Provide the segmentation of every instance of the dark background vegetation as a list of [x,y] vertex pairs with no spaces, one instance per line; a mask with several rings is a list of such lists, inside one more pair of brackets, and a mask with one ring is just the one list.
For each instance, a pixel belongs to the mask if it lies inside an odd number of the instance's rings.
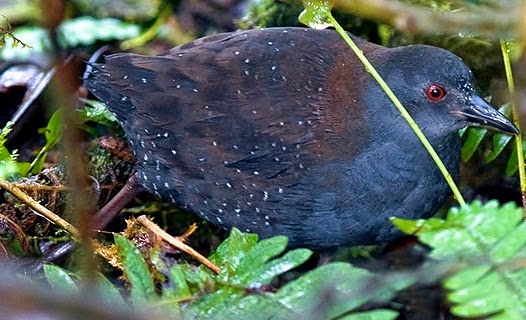
[[[286,318],[313,319],[454,319],[463,317],[502,319],[526,319],[524,236],[516,154],[509,138],[471,129],[463,133],[463,163],[459,185],[470,206],[462,209],[449,209],[456,205],[453,199],[437,215],[445,220],[429,220],[420,224],[399,221],[397,225],[413,235],[382,246],[315,252],[306,249],[286,250],[286,240],[282,236],[259,242],[256,236],[221,230],[150,195],[142,194],[104,231],[94,233],[86,227],[92,214],[109,200],[132,173],[134,162],[121,131],[111,115],[80,86],[87,61],[114,52],[128,51],[154,55],[202,36],[241,29],[278,26],[301,26],[298,17],[305,7],[299,0],[216,0],[148,1],[144,0],[0,1],[2,44],[0,51],[0,127],[6,127],[0,137],[0,174],[4,191],[0,196],[0,254],[4,263],[0,277],[0,312],[8,319],[24,319],[36,315],[56,319]],[[333,15],[345,29],[372,42],[388,46],[423,43],[445,48],[462,57],[473,70],[482,92],[500,109],[510,113],[510,101],[515,101],[519,118],[524,118],[526,74],[523,52],[525,6],[519,1],[334,1]],[[187,242],[222,269],[220,276],[199,265],[194,259],[163,243],[134,218],[146,214],[170,234],[181,235],[195,222],[198,228]],[[76,227],[77,235],[44,219],[23,195],[31,197]],[[510,97],[501,50],[501,41],[509,44],[518,95]]]

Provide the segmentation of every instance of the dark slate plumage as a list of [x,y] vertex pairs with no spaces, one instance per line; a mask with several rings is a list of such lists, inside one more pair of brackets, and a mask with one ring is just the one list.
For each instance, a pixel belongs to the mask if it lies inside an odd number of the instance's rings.
[[[131,54],[108,55],[105,65],[97,65],[85,85],[96,96],[108,105],[123,127],[137,158],[137,178],[150,192],[179,205],[218,225],[229,228],[234,226],[266,237],[278,234],[288,235],[291,246],[330,247],[340,245],[370,244],[391,239],[397,234],[388,217],[420,218],[434,214],[449,193],[446,183],[428,154],[394,106],[335,31],[292,28],[273,28],[214,35],[174,48],[165,55],[150,57]],[[372,61],[426,134],[454,176],[458,174],[460,140],[457,131],[471,121],[490,125],[509,132],[517,131],[508,121],[479,98],[473,87],[473,75],[459,58],[442,49],[418,45],[389,49],[356,39],[364,52]],[[432,99],[434,84],[446,90],[445,96],[436,102]],[[484,120],[473,116],[473,110],[487,110]]]

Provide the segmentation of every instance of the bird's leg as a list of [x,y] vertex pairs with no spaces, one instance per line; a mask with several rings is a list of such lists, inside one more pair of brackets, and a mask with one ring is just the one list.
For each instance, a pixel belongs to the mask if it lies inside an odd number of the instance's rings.
[[105,228],[118,213],[137,195],[146,190],[139,183],[135,174],[128,179],[128,180],[120,191],[94,216],[92,226],[93,229],[98,230]]

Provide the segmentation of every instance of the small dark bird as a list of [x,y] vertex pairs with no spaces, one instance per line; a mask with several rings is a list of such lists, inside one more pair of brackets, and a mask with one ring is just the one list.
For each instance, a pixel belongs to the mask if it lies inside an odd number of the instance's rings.
[[[450,193],[444,178],[409,126],[383,91],[335,31],[294,28],[271,28],[213,35],[171,49],[167,54],[153,57],[122,53],[106,56],[106,64],[95,64],[84,86],[109,107],[122,126],[137,159],[136,173],[126,191],[138,184],[160,197],[178,205],[217,225],[227,228],[235,227],[267,237],[280,234],[288,236],[290,245],[317,248],[378,243],[398,236],[388,217],[421,218],[434,214]],[[513,124],[481,98],[475,89],[472,73],[459,57],[443,49],[422,45],[387,48],[353,37],[419,125],[454,177],[458,176],[460,147],[459,129],[471,124],[482,125],[512,134],[519,133]],[[110,211],[121,208],[128,196],[120,196]]]

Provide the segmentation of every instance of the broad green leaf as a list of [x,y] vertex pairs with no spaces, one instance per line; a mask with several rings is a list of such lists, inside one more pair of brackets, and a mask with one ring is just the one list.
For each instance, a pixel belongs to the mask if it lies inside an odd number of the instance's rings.
[[61,293],[66,294],[75,294],[78,292],[78,288],[75,282],[69,274],[63,269],[55,265],[48,264],[44,264],[43,269],[47,280],[50,285]]
[[507,134],[497,133],[493,135],[493,147],[489,154],[486,156],[485,163],[489,163],[495,160],[502,152],[512,138],[512,136]]
[[271,259],[284,251],[286,247],[288,240],[285,236],[278,236],[260,241],[251,248],[244,256],[236,270],[236,274],[232,279],[234,282],[239,281],[243,284],[247,277],[246,277],[249,272],[253,271],[261,266]]
[[82,122],[93,122],[101,124],[108,127],[116,127],[117,123],[117,120],[114,114],[110,112],[106,105],[101,102],[93,100],[81,99],[85,104],[85,108],[79,111]]
[[139,306],[143,306],[154,301],[157,297],[155,290],[154,283],[149,271],[148,266],[139,250],[127,239],[124,236],[116,234],[114,237],[115,244],[117,248],[119,256],[122,261],[124,269],[124,273],[131,286],[130,298],[133,305],[137,307]]
[[[250,319],[254,320],[263,319],[340,319],[394,319],[398,313],[385,310],[378,310],[367,312],[354,312],[355,309],[367,302],[377,302],[390,300],[397,290],[414,282],[413,280],[375,275],[369,272],[346,263],[331,263],[311,271],[285,286],[276,293],[264,292],[245,294],[239,299],[231,299],[226,303],[216,303],[214,309],[200,309],[205,313],[193,314],[197,318],[206,317],[216,319]],[[221,299],[217,295],[215,299]]]
[[97,279],[97,288],[100,295],[101,300],[108,305],[116,305],[124,310],[127,307],[129,307],[123,298],[121,294],[117,288],[105,277],[100,273]]
[[394,287],[403,287],[408,285],[407,279],[402,279],[397,284],[389,282],[392,286],[381,286],[380,276],[375,275],[365,270],[358,268],[346,263],[332,263],[313,270],[293,282],[288,284],[277,292],[276,296],[283,305],[291,307],[298,314],[308,315],[316,312],[321,296],[329,296],[333,305],[326,309],[325,313],[322,318],[330,319],[336,318],[353,310],[367,302],[374,301],[381,301],[385,299],[390,299],[395,291]]
[[173,284],[173,288],[175,289],[175,297],[181,300],[185,299],[189,299],[193,296],[191,293],[190,288],[185,278],[185,273],[182,269],[182,265],[176,265],[170,269],[170,278]]
[[6,179],[14,174],[19,173],[22,168],[16,163],[12,161],[0,161],[0,180],[4,180]]
[[255,264],[253,270],[246,270],[246,273],[240,275],[240,282],[246,285],[261,284],[269,284],[275,277],[301,265],[309,259],[312,254],[312,251],[307,249],[297,249],[288,252],[283,256],[260,266],[256,265]]
[[44,134],[46,141],[45,145],[41,149],[38,154],[29,167],[30,172],[26,173],[32,173],[36,174],[42,171],[48,152],[60,141],[63,130],[64,122],[62,109],[57,109],[53,114],[48,122],[47,126],[39,131]]
[[467,137],[462,146],[461,153],[461,157],[462,161],[467,162],[471,158],[485,136],[488,130],[481,128],[467,128]]
[[512,203],[500,205],[494,200],[483,205],[479,200],[460,208],[452,208],[445,219],[438,223],[439,219],[421,220],[411,223],[407,221],[396,221],[397,225],[401,225],[405,231],[415,232],[422,242],[432,247],[431,257],[438,259],[461,259],[469,263],[465,268],[450,276],[443,284],[450,291],[448,297],[454,305],[452,309],[454,314],[464,317],[486,317],[492,314],[491,319],[526,319],[526,269],[522,264],[516,265],[515,260],[522,261],[526,256],[526,223],[523,219],[523,210]]
[[[499,133],[494,133],[492,141],[493,142],[491,151],[486,157],[485,163],[489,163],[491,162],[497,157],[499,156],[509,142],[513,137],[512,135]],[[508,116],[510,112],[511,104],[508,103],[501,106],[498,110],[505,115]]]
[[229,236],[217,249],[214,254],[210,256],[210,261],[222,267],[222,275],[232,274],[237,269],[245,255],[246,252],[251,248],[256,245],[258,238],[257,234],[243,233],[233,227]]
[[399,314],[398,312],[391,310],[387,310],[377,309],[379,310],[368,311],[350,315],[349,316],[345,316],[340,319],[344,320],[393,320],[398,318]]
[[[510,150],[512,150],[506,166],[506,175],[508,176],[512,176],[518,170],[517,153],[516,154],[517,150],[515,147]],[[526,155],[526,141],[522,141],[522,149],[524,154]]]
[[63,130],[64,123],[63,112],[60,108],[59,110],[55,111],[51,117],[45,129],[44,133],[46,140],[46,146],[48,150],[58,143],[61,137]]
[[123,40],[137,37],[140,33],[140,26],[126,22],[113,18],[107,18],[99,19],[87,16],[66,20],[62,23],[59,28],[61,39],[64,45],[68,47],[75,47],[80,45],[84,46],[91,45],[97,41]]
[[312,28],[317,29],[325,29],[332,26],[329,18],[331,13],[332,5],[329,0],[302,0],[304,8],[299,17],[299,21],[304,24]]

